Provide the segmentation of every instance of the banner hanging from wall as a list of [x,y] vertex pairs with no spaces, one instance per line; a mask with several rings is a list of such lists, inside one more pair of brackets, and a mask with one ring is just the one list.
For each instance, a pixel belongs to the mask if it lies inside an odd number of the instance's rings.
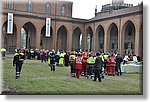
[[50,37],[50,33],[51,25],[51,18],[46,18],[46,37]]
[[8,13],[8,17],[7,28],[7,33],[12,34],[13,34],[13,13]]

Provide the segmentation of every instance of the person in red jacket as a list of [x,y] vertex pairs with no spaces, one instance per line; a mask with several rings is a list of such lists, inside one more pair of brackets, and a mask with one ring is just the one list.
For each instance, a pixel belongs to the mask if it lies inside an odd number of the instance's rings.
[[83,62],[82,66],[83,64],[82,71],[83,72],[85,77],[87,77],[88,67],[87,58],[88,60],[88,50],[85,50],[87,51],[82,53],[83,58]]
[[109,74],[115,75],[115,70],[116,62],[116,58],[112,53],[109,60],[110,60],[110,65],[109,69],[110,67]]
[[77,59],[76,57],[74,61],[74,66],[76,70],[76,77],[79,78],[81,73],[83,61],[83,59],[80,53],[77,55]]

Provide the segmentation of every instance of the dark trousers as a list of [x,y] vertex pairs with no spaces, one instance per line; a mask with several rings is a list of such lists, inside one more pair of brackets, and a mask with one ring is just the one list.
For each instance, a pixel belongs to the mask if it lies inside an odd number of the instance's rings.
[[71,70],[70,74],[71,73],[75,73],[75,68],[73,66],[73,62],[70,62]]
[[51,71],[55,71],[55,65],[51,65]]
[[41,62],[43,63],[44,60],[46,63],[46,56],[42,56],[42,58]]
[[95,74],[94,81],[96,81],[97,77],[100,82],[101,80],[101,76],[100,78],[101,70],[95,70]]
[[2,52],[2,57],[4,61],[5,58],[5,54],[6,53]]
[[122,75],[121,66],[121,64],[117,64],[116,68],[117,66],[117,75],[120,75],[118,74]]
[[20,63],[18,64],[16,64],[16,78],[20,77],[22,66],[22,64]]
[[94,75],[94,64],[89,64],[88,67],[88,73],[86,74],[90,75]]
[[83,68],[84,76],[87,76],[87,63],[83,63]]
[[123,65],[128,63],[127,62],[127,61],[123,60]]
[[65,66],[68,67],[69,65],[69,61],[67,60],[65,60]]

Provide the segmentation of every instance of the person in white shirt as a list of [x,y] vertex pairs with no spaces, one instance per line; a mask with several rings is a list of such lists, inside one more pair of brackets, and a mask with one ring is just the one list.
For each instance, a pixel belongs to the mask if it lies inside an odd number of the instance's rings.
[[137,57],[136,55],[133,55],[133,62],[136,64],[138,62]]
[[127,63],[130,59],[128,55],[126,54],[123,59],[123,65]]

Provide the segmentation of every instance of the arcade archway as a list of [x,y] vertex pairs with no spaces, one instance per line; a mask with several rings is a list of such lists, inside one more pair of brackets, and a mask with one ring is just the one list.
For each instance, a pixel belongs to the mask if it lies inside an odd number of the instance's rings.
[[110,36],[109,48],[109,52],[110,51],[114,53],[117,53],[118,51],[118,28],[116,24],[114,23],[112,23],[109,27],[108,32],[109,37]]
[[143,24],[142,23],[140,27],[140,31],[139,44],[139,54],[143,59]]
[[15,23],[13,23],[13,33],[12,34],[8,34],[7,31],[7,21],[3,24],[2,28],[1,32],[2,30],[2,47],[4,47],[7,51],[8,52],[14,52],[16,47],[16,41],[17,33],[16,35],[17,29]]
[[98,51],[104,52],[102,51],[104,51],[104,29],[102,25],[99,25],[96,31],[97,32],[96,35],[97,33],[97,37]]
[[58,49],[67,50],[67,32],[68,32],[65,26],[64,25],[60,27],[57,32],[57,51]]
[[[21,32],[21,39],[22,39],[22,37],[24,37],[25,43],[24,45],[27,45],[23,47],[27,48],[27,49],[35,49],[36,48],[36,28],[35,28],[34,24],[32,24],[31,22],[28,22],[24,24],[22,27],[22,30],[24,30],[24,32]],[[24,35],[25,34],[25,35]],[[23,35],[23,36],[22,35]],[[25,36],[25,37],[24,36]],[[21,42],[22,42],[22,41]]]
[[82,35],[81,31],[79,27],[78,27],[73,31],[72,44],[72,50],[76,51],[80,51],[82,48]]
[[124,34],[124,53],[127,54],[134,54],[135,44],[135,26],[132,21],[129,20],[124,24],[122,34]]
[[50,33],[50,37],[46,37],[46,25],[44,25],[41,31],[40,42],[40,48],[43,49],[51,50],[53,47],[53,31],[51,26]]
[[87,47],[88,51],[92,51],[94,49],[92,48],[93,42],[93,32],[91,27],[88,27],[86,31],[87,33]]

